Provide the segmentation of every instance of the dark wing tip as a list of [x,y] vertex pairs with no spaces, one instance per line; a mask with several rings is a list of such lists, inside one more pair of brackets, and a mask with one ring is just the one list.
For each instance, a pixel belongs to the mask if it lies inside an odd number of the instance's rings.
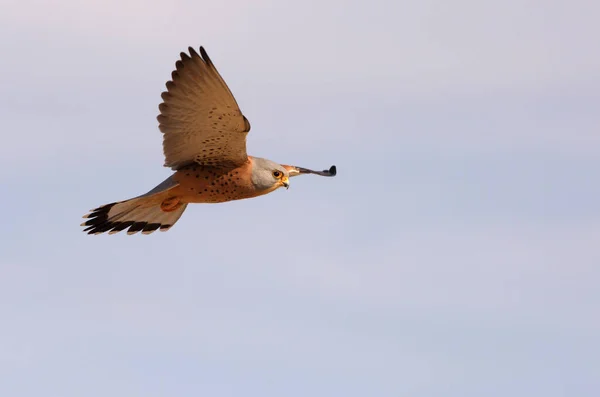
[[335,176],[337,173],[337,169],[335,165],[332,165],[329,169],[329,170],[318,171],[314,171],[306,168],[299,167],[295,167],[299,172],[301,174],[314,174],[322,176],[331,177]]
[[203,46],[200,46],[200,54],[203,59],[204,59],[207,64],[212,64],[212,62],[206,51]]
[[181,52],[180,55],[182,61],[186,62],[190,60],[191,59],[189,55],[187,53],[183,52]]

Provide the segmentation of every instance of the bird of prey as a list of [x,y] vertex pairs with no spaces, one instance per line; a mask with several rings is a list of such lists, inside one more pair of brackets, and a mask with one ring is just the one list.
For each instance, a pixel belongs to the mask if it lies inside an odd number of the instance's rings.
[[331,177],[336,175],[336,166],[331,166],[328,170],[316,171],[305,168],[277,163],[270,160],[246,155],[246,137],[250,129],[250,123],[242,113],[231,92],[202,46],[199,53],[189,46],[189,54],[182,52],[169,81],[165,84],[168,91],[163,92],[158,116],[159,128],[163,135],[164,166],[169,167],[174,171],[172,175],[147,193],[131,199],[107,204],[92,210],[83,217],[88,219],[81,225],[88,234],[117,233],[127,229],[127,234],[143,233],[149,234],[157,230],[167,231],[176,223],[189,203],[218,203],[261,196],[274,191],[281,187],[289,188],[289,178],[303,174],[314,174]]

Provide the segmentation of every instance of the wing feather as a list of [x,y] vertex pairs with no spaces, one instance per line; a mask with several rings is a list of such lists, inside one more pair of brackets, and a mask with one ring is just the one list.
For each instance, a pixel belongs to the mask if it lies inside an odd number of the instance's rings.
[[163,102],[159,106],[160,114],[157,118],[160,130],[163,134],[163,149],[165,157],[165,166],[176,169],[193,162],[206,165],[240,165],[247,161],[246,144],[246,137],[251,125],[241,111],[234,97],[223,79],[220,75],[203,47],[200,47],[200,55],[190,46],[188,54],[181,52],[181,60],[177,61],[170,80],[166,84],[167,91],[161,94]]

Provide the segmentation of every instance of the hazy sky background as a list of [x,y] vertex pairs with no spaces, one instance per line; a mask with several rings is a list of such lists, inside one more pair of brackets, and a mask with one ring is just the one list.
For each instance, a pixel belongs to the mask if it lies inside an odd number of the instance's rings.
[[[598,50],[600,2],[594,1],[332,1],[44,1],[0,0],[0,117],[3,142],[0,146],[0,180],[3,214],[0,230],[0,395],[13,397],[354,396],[551,397],[600,395],[600,54]],[[181,50],[204,45],[252,124],[248,153],[286,163],[317,168],[338,165],[338,178],[296,177],[289,188],[258,199],[223,204],[191,206],[168,234],[91,236],[81,233],[80,216],[98,205],[142,194],[167,177],[156,119],[160,97]]]

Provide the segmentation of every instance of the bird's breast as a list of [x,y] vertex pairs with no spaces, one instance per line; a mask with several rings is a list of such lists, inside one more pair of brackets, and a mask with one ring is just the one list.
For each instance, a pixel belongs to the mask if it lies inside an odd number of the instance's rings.
[[255,197],[262,194],[256,190],[251,180],[251,167],[249,163],[235,168],[204,166],[197,164],[193,164],[184,167],[175,173],[174,178],[179,184],[176,194],[182,197],[182,201],[190,203],[218,203]]

